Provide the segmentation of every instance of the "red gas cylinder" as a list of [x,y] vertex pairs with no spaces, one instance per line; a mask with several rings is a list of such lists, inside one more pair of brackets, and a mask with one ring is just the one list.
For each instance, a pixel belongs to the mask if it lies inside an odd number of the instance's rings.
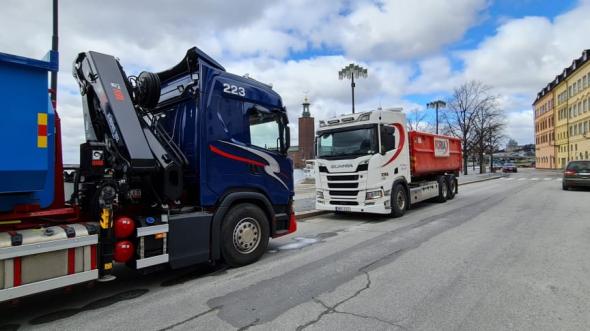
[[113,257],[115,261],[120,262],[122,263],[127,262],[132,258],[134,254],[135,248],[132,242],[127,240],[123,240],[125,241],[120,241],[115,244]]
[[131,218],[124,216],[117,218],[114,223],[114,234],[117,239],[124,239],[129,237],[133,234],[135,229],[135,225],[134,221]]

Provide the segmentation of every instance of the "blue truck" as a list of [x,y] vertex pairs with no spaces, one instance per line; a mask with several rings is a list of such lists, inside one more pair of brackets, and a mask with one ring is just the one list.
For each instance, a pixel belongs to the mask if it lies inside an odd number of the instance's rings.
[[79,85],[82,98],[86,141],[80,145],[80,163],[73,176],[73,194],[64,197],[60,123],[55,104],[55,80],[48,92],[48,75],[54,76],[59,67],[56,48],[43,61],[0,53],[0,156],[0,302],[87,281],[114,279],[113,264],[119,263],[144,272],[221,261],[231,266],[241,266],[257,261],[265,252],[269,239],[295,232],[296,224],[293,209],[293,165],[287,155],[290,139],[288,117],[281,98],[270,86],[250,78],[229,73],[218,63],[195,46],[190,49],[176,66],[161,72],[143,72],[136,76],[127,75],[118,59],[113,56],[91,51],[78,54],[73,64],[73,75]]

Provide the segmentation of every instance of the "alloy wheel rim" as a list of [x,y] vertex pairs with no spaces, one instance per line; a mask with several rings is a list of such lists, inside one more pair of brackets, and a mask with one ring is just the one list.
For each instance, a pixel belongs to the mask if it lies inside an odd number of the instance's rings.
[[236,225],[233,232],[233,244],[237,251],[243,254],[247,254],[252,252],[259,246],[261,239],[261,230],[260,223],[256,219],[249,217],[240,220]]

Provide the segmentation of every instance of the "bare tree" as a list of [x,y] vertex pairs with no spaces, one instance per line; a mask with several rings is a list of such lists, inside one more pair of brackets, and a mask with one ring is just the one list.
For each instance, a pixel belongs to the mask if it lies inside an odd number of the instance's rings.
[[[480,165],[480,173],[485,172],[484,161],[484,155],[487,153],[491,155],[496,148],[497,142],[503,138],[502,133],[505,127],[504,118],[504,113],[498,106],[497,98],[494,96],[490,96],[489,102],[482,104],[481,108],[477,110],[474,125],[474,131],[473,152],[477,153]],[[493,163],[489,165],[493,168]],[[491,158],[490,162],[493,162],[492,157]]]
[[503,122],[502,112],[499,110],[498,105],[497,97],[491,94],[489,87],[477,81],[469,81],[454,89],[451,97],[447,104],[447,109],[442,113],[443,128],[443,132],[462,139],[464,174],[467,175],[467,166],[469,155],[475,152],[479,157],[480,165],[483,165],[483,156],[490,141],[487,135],[501,133],[503,126],[496,125]]
[[426,120],[427,116],[427,111],[423,110],[421,112],[418,108],[414,108],[407,113],[407,129],[413,131],[432,132],[433,130],[432,124]]

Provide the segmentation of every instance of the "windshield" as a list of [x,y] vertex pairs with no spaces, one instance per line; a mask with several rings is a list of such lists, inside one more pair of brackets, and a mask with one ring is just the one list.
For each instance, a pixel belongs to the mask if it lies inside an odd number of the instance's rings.
[[372,154],[377,153],[377,140],[374,127],[366,127],[346,130],[333,131],[322,133],[318,136],[317,146],[318,156],[321,157],[334,157],[357,156]]

